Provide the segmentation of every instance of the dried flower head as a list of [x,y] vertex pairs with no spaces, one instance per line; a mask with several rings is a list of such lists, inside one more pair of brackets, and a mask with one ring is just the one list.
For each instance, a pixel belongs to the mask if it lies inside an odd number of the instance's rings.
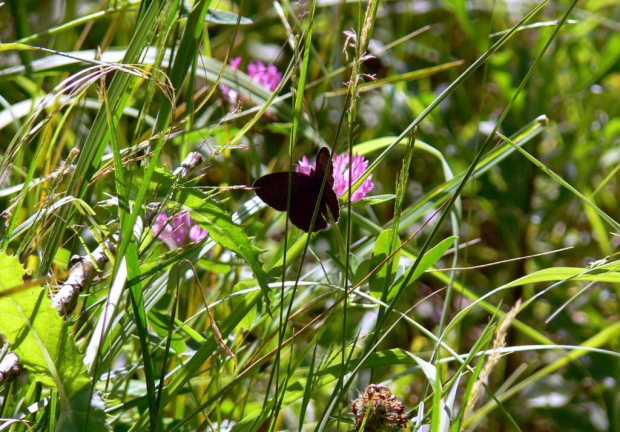
[[407,427],[408,418],[405,413],[405,406],[400,402],[396,398],[386,386],[377,384],[369,384],[361,396],[353,401],[351,408],[356,420],[356,430],[359,431],[366,418],[364,432],[388,432],[397,431]]
[[170,218],[166,213],[161,213],[157,216],[152,228],[156,237],[167,245],[171,249],[182,247],[190,243],[202,241],[208,234],[207,230],[200,228],[197,222],[192,219],[186,210],[175,215]]
[[[349,169],[352,169],[351,175],[352,185],[363,175],[367,168],[369,163],[364,157],[357,154],[353,155],[353,163],[349,165],[349,154],[345,153],[341,156],[334,152],[333,157],[332,171],[334,179],[334,183],[333,190],[339,198],[349,189]],[[351,199],[354,202],[364,197],[373,189],[372,174],[370,174],[353,193]],[[305,155],[298,163],[295,171],[310,175],[311,171],[315,169],[315,163],[311,164]]]
[[[247,69],[247,73],[252,81],[257,83],[272,92],[276,90],[282,79],[282,75],[274,65],[272,64],[265,65],[262,61],[258,60],[257,62],[249,62]],[[231,104],[236,105],[239,100],[239,93],[236,91],[225,86],[221,85],[220,87],[225,97]],[[231,59],[229,65],[232,68],[238,71],[242,60],[241,56]]]

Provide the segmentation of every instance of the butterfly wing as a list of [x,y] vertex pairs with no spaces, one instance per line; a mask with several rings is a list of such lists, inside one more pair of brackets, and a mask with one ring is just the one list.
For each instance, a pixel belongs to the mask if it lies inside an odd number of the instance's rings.
[[321,199],[321,204],[320,211],[325,221],[329,220],[328,207],[331,212],[335,222],[339,221],[339,204],[338,199],[333,189],[334,181],[333,175],[331,154],[327,147],[322,147],[317,154],[316,159],[316,166],[315,175],[319,183],[319,190],[325,174],[328,173],[327,183],[325,187],[323,195]]
[[329,172],[327,181],[327,185],[331,188],[333,188],[334,182],[333,174],[331,164],[331,157],[330,150],[326,147],[322,147],[318,152],[316,157],[315,170],[315,176],[322,180],[326,172]]
[[[309,232],[313,214],[317,204],[324,176],[329,171],[326,185],[320,201],[318,212],[312,231],[315,232],[324,229],[328,226],[329,215],[328,208],[337,222],[339,218],[339,201],[333,189],[334,180],[331,171],[331,155],[328,147],[322,147],[317,154],[316,161],[316,168],[312,176],[295,172],[291,173],[291,198],[289,216],[292,223],[305,232]],[[289,176],[289,172],[281,172],[266,175],[259,178],[253,184],[254,191],[266,204],[278,211],[287,211],[287,200]]]
[[326,187],[324,191],[324,195],[322,201],[322,206],[321,210],[324,214],[325,219],[329,219],[327,212],[327,207],[331,212],[335,222],[338,222],[339,218],[339,202],[337,196],[334,191],[331,187]]
[[[322,180],[314,177],[311,181],[303,185],[298,189],[296,194],[291,197],[291,208],[289,212],[290,219],[293,224],[305,232],[309,232],[313,214],[318,200]],[[325,215],[325,203],[322,202],[316,217],[315,223],[311,232],[315,232],[326,228],[328,224]]]
[[[287,211],[287,206],[288,184],[289,176],[289,172],[279,172],[265,175],[259,178],[254,182],[253,187],[256,194],[268,205],[278,211]],[[292,172],[291,197],[291,203],[293,197],[297,195],[299,189],[310,182],[311,177],[303,173]]]

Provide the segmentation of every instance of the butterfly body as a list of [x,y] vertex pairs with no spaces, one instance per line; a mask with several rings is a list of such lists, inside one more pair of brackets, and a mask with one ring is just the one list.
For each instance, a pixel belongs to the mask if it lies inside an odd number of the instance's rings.
[[[308,174],[297,172],[290,173],[291,186],[290,191],[290,197],[289,218],[294,225],[306,232],[310,232],[312,218],[317,202],[319,207],[315,222],[312,228],[312,233],[324,229],[328,226],[330,211],[335,221],[339,220],[339,206],[338,199],[333,189],[334,180],[331,171],[331,159],[328,147],[322,147],[317,154],[316,167]],[[257,195],[267,204],[276,210],[281,211],[287,211],[289,184],[289,172],[279,172],[265,175],[259,178],[254,182],[253,187]],[[327,180],[321,196],[321,189],[325,175],[327,175]]]

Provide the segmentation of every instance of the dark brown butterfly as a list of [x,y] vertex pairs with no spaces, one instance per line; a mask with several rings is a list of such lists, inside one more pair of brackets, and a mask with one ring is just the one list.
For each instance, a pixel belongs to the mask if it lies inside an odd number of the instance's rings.
[[[291,194],[289,216],[292,223],[305,232],[309,232],[314,210],[319,201],[318,213],[312,231],[315,232],[327,228],[329,218],[328,209],[332,214],[335,221],[339,220],[339,206],[338,199],[333,189],[334,181],[331,171],[331,163],[330,152],[327,147],[323,147],[317,152],[315,168],[309,175],[298,172],[291,172]],[[288,184],[289,172],[280,172],[265,175],[259,178],[253,184],[254,192],[268,205],[278,211],[287,211]],[[322,195],[319,199],[323,179],[328,171],[327,181]]]

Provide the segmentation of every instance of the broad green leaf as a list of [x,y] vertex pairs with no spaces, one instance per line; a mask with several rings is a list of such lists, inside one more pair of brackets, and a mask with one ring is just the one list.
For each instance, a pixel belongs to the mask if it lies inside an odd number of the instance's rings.
[[[162,167],[156,167],[151,178],[147,189],[149,196],[152,200],[159,199],[167,199],[169,203],[176,203],[185,205],[191,208],[197,208],[208,198],[208,194],[202,191],[197,186],[197,179],[179,182],[178,177]],[[130,195],[133,197],[137,195],[139,188],[142,187],[143,177],[143,173],[139,172],[135,174],[135,179],[131,186],[131,191]]]
[[[254,275],[264,295],[266,301],[269,302],[269,277],[263,269],[258,257],[262,250],[254,246],[251,240],[245,233],[242,227],[233,222],[230,214],[216,204],[203,192],[191,186],[194,182],[190,182],[177,190],[173,197],[174,201],[195,210],[192,215],[201,226],[209,231],[209,237],[225,248],[234,252],[240,257],[245,260],[249,267],[254,271]],[[154,189],[169,190],[173,187],[173,177],[163,170],[157,169],[152,179],[156,184],[148,185]]]
[[[423,273],[437,262],[453,244],[456,239],[454,235],[443,240],[425,253],[416,269],[408,282],[409,285],[419,278]],[[391,290],[388,297],[388,300],[392,298],[401,288],[402,280],[400,284],[397,282]]]
[[269,277],[263,269],[258,257],[262,250],[253,245],[252,241],[245,233],[242,227],[233,222],[229,214],[212,202],[203,202],[200,207],[196,209],[196,219],[202,227],[209,231],[209,235],[213,240],[227,249],[234,252],[243,259],[252,270],[256,279],[267,302],[269,302],[269,292],[268,281]]
[[[563,267],[547,268],[525,276],[503,286],[502,288],[507,288],[534,283],[560,281],[566,280],[585,281],[592,281],[614,283],[620,283],[620,272],[610,270],[610,265],[599,268],[591,269],[572,267]],[[615,270],[620,269],[618,262],[615,262]]]
[[[243,329],[250,330],[255,323],[257,312],[259,305],[256,305],[240,320],[238,325]],[[236,284],[233,289],[233,292],[238,292],[256,286],[256,281],[243,281]]]
[[420,367],[422,371],[433,387],[435,384],[437,373],[436,368],[434,365],[407,351],[405,353],[415,361]]
[[[6,296],[1,296],[2,291],[21,285],[25,271],[16,257],[0,253],[0,270],[2,277],[0,284],[0,332],[7,340],[11,349],[19,356],[21,364],[42,384],[56,389],[60,400],[60,417],[57,430],[86,430],[86,414],[89,403],[90,383],[81,355],[69,331],[67,324],[52,306],[46,289],[39,286],[33,286]],[[102,431],[107,430],[102,402],[90,407],[88,422],[88,431]]]
[[233,270],[233,266],[229,263],[224,262],[220,262],[213,260],[205,258],[201,258],[197,263],[198,267],[207,271],[218,274],[224,274],[228,273]]
[[351,282],[355,285],[359,284],[363,278],[367,276],[371,269],[371,263],[372,257],[364,260],[360,263],[355,271],[354,275]]
[[[302,253],[305,246],[308,240],[307,238],[309,234],[307,233],[303,233],[292,245],[288,246],[288,250],[286,252],[286,257],[287,267],[291,265]],[[277,277],[282,275],[282,269],[284,262],[284,255],[278,259],[278,260],[274,265],[266,269],[269,275]],[[316,233],[311,233],[312,237],[316,236]]]
[[69,399],[69,407],[61,406],[60,417],[57,425],[55,431],[59,432],[72,431],[102,432],[110,430],[106,422],[105,405],[104,401],[99,392],[95,390],[89,403],[90,390],[90,386],[85,386]]

